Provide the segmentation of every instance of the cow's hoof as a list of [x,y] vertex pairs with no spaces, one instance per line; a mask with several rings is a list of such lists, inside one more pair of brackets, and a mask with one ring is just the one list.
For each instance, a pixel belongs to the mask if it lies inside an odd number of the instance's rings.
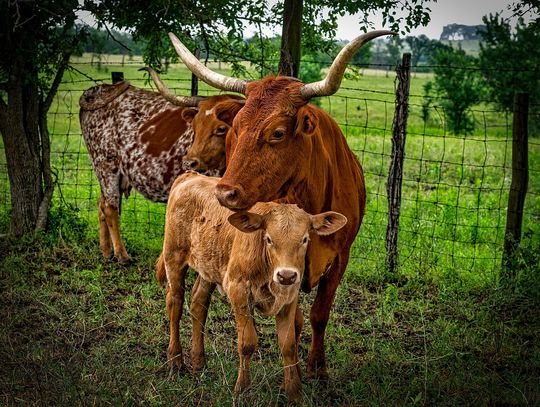
[[129,256],[122,256],[118,257],[118,263],[122,265],[127,265],[131,264],[132,260]]
[[322,369],[320,368],[318,369],[308,369],[307,376],[308,379],[322,382],[326,382],[329,380],[329,376],[326,370],[326,368]]

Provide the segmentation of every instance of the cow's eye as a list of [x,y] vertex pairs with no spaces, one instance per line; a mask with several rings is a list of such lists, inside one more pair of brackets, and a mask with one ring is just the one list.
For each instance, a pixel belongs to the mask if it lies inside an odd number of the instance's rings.
[[222,126],[217,127],[215,133],[219,136],[224,136],[227,132],[228,129],[227,126],[222,125]]
[[270,245],[274,244],[273,243],[271,239],[267,234],[265,237],[266,244],[270,246]]
[[285,132],[282,130],[275,130],[272,134],[270,138],[270,141],[273,142],[277,142],[282,141],[285,137]]
[[309,240],[308,237],[309,236],[305,236],[302,241],[302,244],[305,245],[307,244]]

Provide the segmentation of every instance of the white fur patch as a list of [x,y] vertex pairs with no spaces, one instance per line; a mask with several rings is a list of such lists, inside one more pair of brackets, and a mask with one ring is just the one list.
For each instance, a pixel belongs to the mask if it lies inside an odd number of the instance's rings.
[[209,109],[205,111],[205,115],[208,116],[212,114],[214,109],[212,108],[213,109]]
[[170,276],[168,268],[166,262],[165,264],[165,270],[167,282],[167,284],[170,288]]

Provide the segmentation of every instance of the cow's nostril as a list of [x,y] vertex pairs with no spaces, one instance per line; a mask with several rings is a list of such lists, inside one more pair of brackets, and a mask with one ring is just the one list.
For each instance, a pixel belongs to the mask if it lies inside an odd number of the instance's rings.
[[200,161],[197,159],[184,159],[182,163],[182,166],[184,170],[196,170],[198,169],[200,165]]
[[238,206],[241,201],[242,192],[240,191],[238,187],[235,187],[224,184],[218,184],[216,187],[216,196],[220,204],[231,209],[239,209]]
[[224,195],[227,200],[232,201],[236,199],[238,195],[237,191],[233,189],[234,190],[227,191]]

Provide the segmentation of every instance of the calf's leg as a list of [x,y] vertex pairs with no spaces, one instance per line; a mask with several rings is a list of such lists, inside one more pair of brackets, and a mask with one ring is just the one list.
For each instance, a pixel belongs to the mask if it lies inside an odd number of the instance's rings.
[[256,348],[258,339],[254,324],[253,315],[248,303],[249,297],[249,291],[247,286],[239,282],[229,285],[229,297],[235,316],[237,330],[238,348],[240,363],[238,376],[235,387],[235,394],[238,394],[247,388],[250,383],[250,376],[249,367],[252,356]]
[[198,276],[192,290],[192,296],[190,310],[192,318],[192,341],[191,358],[193,371],[199,371],[204,367],[205,361],[204,338],[204,329],[208,313],[208,308],[211,300],[211,296],[216,286],[216,285],[205,280]]
[[276,320],[278,339],[278,343],[282,354],[284,365],[284,377],[283,386],[288,396],[291,401],[297,400],[300,395],[301,387],[301,381],[299,373],[299,366],[297,350],[297,334],[296,327],[297,299],[282,308],[282,309],[276,316]]
[[188,267],[183,260],[179,262],[174,259],[165,257],[165,264],[167,279],[166,307],[169,318],[170,337],[167,355],[167,359],[172,373],[176,370],[180,370],[184,366],[181,345],[179,337],[179,325],[182,315],[184,299],[185,285],[185,277]]

